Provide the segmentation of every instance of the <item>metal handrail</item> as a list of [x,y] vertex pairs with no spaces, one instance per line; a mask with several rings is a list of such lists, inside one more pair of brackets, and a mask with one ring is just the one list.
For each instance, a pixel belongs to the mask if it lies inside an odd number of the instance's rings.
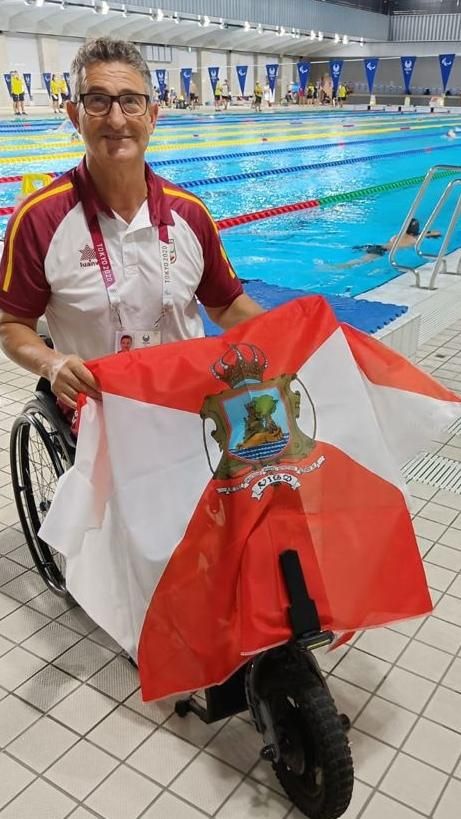
[[[461,194],[454,209],[444,238],[437,254],[422,251],[421,246],[436,219],[453,190],[461,184],[461,165],[444,165],[440,164],[431,167],[427,173],[419,190],[403,222],[399,233],[395,236],[389,252],[389,261],[392,266],[401,272],[411,272],[415,276],[417,288],[426,289],[435,289],[435,283],[437,276],[442,269],[447,273],[445,255],[452,235],[457,223],[461,210]],[[395,259],[396,252],[400,249],[400,243],[405,234],[409,223],[416,213],[419,205],[427,189],[438,172],[451,172],[460,174],[460,178],[449,181],[424,225],[415,245],[415,251],[421,258],[436,259],[428,287],[422,287],[419,270],[413,266],[403,264]],[[454,274],[461,275],[461,259]]]

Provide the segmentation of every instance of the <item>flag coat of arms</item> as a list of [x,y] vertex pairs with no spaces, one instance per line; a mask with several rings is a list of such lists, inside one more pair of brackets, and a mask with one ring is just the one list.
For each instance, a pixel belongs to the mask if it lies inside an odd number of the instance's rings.
[[138,661],[144,699],[152,699],[222,683],[255,652],[289,640],[288,600],[279,568],[279,553],[289,548],[298,550],[309,591],[316,603],[322,627],[341,633],[378,626],[431,611],[431,602],[408,508],[400,466],[430,442],[433,435],[461,415],[460,399],[398,354],[368,336],[338,322],[322,297],[304,297],[238,326],[218,338],[196,339],[107,357],[88,364],[101,386],[102,402],[86,401],[82,405],[75,465],[62,478],[40,534],[66,555],[68,590],[95,621]]

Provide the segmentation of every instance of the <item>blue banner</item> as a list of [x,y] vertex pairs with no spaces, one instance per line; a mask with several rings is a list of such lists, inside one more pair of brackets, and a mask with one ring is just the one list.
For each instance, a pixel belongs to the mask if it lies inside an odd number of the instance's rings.
[[163,96],[165,90],[166,84],[166,69],[156,69],[156,74],[160,95]]
[[67,87],[67,92],[70,99],[71,94],[71,90],[70,73],[68,72],[63,72],[63,77],[66,83]]
[[330,65],[330,75],[332,80],[333,94],[336,97],[337,92],[344,61],[341,59],[337,59],[335,60],[330,60],[329,67]]
[[364,60],[364,65],[370,94],[372,94],[378,66],[379,58],[368,58]]
[[11,77],[10,73],[5,73],[4,76],[5,82],[7,86],[10,97],[12,96],[11,87]]
[[49,97],[50,95],[50,90],[51,76],[52,76],[50,72],[43,72],[42,75],[43,81],[47,91],[48,95]]
[[439,60],[442,79],[443,91],[445,92],[450,75],[455,59],[455,54],[445,54],[443,55],[439,55]]
[[28,94],[30,100],[32,100],[31,89],[31,73],[23,73],[23,76],[24,82],[26,86]]
[[219,79],[219,67],[210,67],[208,68],[209,74],[209,76],[213,92],[214,95],[216,87],[216,86]]
[[245,86],[248,69],[248,66],[238,65],[237,64],[236,69],[239,85],[240,85],[241,95],[244,96],[245,92]]
[[278,72],[279,64],[266,64],[266,69],[269,86],[272,93],[274,93]]
[[410,94],[410,88],[411,80],[416,60],[416,57],[401,56],[401,62],[404,81],[404,85],[406,94]]
[[180,72],[186,98],[189,97],[190,90],[190,86],[192,74],[192,68],[182,68]]
[[304,92],[308,81],[310,70],[310,63],[303,61],[297,63],[297,67],[299,79],[299,85],[300,89]]

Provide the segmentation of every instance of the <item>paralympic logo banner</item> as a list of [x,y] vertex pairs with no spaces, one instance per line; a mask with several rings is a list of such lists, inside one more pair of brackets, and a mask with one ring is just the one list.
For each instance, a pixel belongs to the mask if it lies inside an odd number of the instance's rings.
[[11,77],[10,73],[5,73],[4,76],[5,82],[7,86],[8,92],[11,98],[12,95],[11,84]]
[[50,89],[51,77],[51,73],[49,72],[43,72],[42,75],[43,81],[47,91],[49,97],[51,94]]
[[191,79],[192,75],[192,68],[182,68],[180,74],[181,74],[181,78],[183,85],[186,98],[189,96]]
[[278,73],[279,65],[277,64],[266,64],[266,69],[270,91],[274,93]]
[[156,73],[160,94],[163,95],[166,85],[166,70],[164,69],[156,69]]
[[32,100],[31,89],[31,73],[23,73],[23,76],[24,82],[26,86],[28,94],[30,100]]
[[209,76],[213,92],[214,95],[216,88],[219,78],[219,67],[210,67],[208,68]]
[[236,69],[239,85],[240,85],[241,95],[244,96],[246,79],[248,71],[248,65],[236,65]]
[[70,73],[68,72],[63,72],[63,77],[65,81],[67,86],[68,94],[71,95],[71,86]]
[[455,59],[455,54],[444,54],[439,56],[439,60],[442,79],[443,91],[445,92],[450,75]]
[[410,94],[410,88],[411,80],[415,64],[417,59],[415,56],[411,57],[405,56],[401,56],[401,62],[403,75],[406,94]]
[[300,89],[304,92],[306,87],[309,76],[310,70],[310,63],[303,61],[297,63],[297,67],[299,79],[299,83]]
[[344,61],[341,59],[336,60],[330,60],[329,67],[330,65],[330,74],[332,81],[333,91],[333,95],[336,96],[337,92]]
[[370,94],[372,94],[378,66],[379,58],[368,58],[364,59],[364,63],[367,80]]

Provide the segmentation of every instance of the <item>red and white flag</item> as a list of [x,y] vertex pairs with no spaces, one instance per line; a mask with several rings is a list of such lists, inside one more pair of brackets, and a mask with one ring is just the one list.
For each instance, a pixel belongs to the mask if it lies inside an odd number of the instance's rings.
[[191,340],[112,356],[89,363],[102,389],[102,404],[88,400],[82,409],[75,466],[63,476],[42,529],[43,538],[66,555],[68,590],[95,621],[138,661],[144,699],[153,699],[221,683],[253,653],[290,639],[286,594],[278,563],[279,553],[289,548],[299,552],[309,591],[316,603],[322,627],[340,633],[377,626],[430,612],[431,603],[406,501],[400,467],[428,443],[433,435],[461,415],[461,399],[384,345],[346,325],[340,325],[322,297],[305,297],[255,318],[216,338]]

